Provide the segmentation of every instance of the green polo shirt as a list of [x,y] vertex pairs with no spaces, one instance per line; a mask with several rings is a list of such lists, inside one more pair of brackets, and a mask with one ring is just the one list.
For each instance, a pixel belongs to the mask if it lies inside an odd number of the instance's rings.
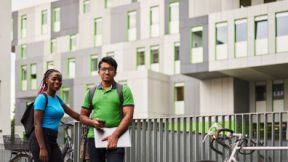
[[[105,121],[106,123],[106,127],[116,127],[120,124],[122,117],[122,110],[121,106],[120,99],[117,92],[117,85],[115,82],[110,89],[106,90],[103,89],[101,84],[97,86],[97,88],[95,91],[92,102],[94,108],[91,115],[90,114],[91,119],[100,119]],[[123,85],[123,96],[124,100],[123,102],[123,106],[132,106],[134,109],[134,102],[132,93],[129,87],[125,85]],[[89,89],[85,94],[83,106],[82,107],[86,109],[89,109],[90,105],[89,100]],[[89,127],[88,136],[88,138],[94,138],[94,134],[93,127]]]

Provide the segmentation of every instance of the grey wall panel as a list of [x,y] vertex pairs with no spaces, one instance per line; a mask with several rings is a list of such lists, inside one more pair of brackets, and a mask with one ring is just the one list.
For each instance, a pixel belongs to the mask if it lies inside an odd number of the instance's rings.
[[12,46],[16,46],[18,43],[18,11],[16,11],[12,13],[13,24],[12,25],[13,35]]
[[234,112],[237,113],[248,113],[249,111],[249,82],[244,81],[236,78],[234,78]]
[[115,43],[127,41],[128,35],[127,31],[128,27],[128,12],[131,11],[136,11],[136,15],[137,30],[137,34],[136,38],[137,40],[140,39],[140,21],[141,23],[140,16],[140,7],[139,3],[134,3],[127,5],[113,8],[111,11],[111,43]]
[[170,114],[174,114],[175,110],[174,112],[174,84],[177,83],[184,83],[184,114],[187,115],[199,115],[200,113],[200,81],[191,77],[189,77],[182,75],[174,75],[170,77],[171,87],[172,92],[170,98],[171,96],[170,102],[171,100],[170,106],[171,104],[170,112],[171,110]]
[[[51,38],[53,39],[61,36],[72,35],[78,33],[78,29],[79,11],[79,0],[59,0],[61,1],[56,1],[51,3],[51,13],[53,13],[53,9],[59,7],[60,9],[60,31],[58,32],[53,32],[53,30],[51,30]],[[51,20],[53,20],[53,14],[51,14]],[[51,23],[51,29],[53,29],[53,23]]]

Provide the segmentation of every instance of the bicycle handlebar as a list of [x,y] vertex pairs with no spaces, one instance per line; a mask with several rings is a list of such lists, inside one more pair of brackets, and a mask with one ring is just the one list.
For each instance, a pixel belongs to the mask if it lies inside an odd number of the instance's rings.
[[[210,145],[211,149],[215,151],[217,153],[221,155],[223,155],[223,153],[215,148],[214,145],[215,140],[218,144],[219,144],[225,148],[230,149],[232,148],[224,142],[224,141],[228,139],[229,140],[230,140],[234,132],[232,131],[234,130],[223,128],[219,129],[218,129],[216,133],[216,136],[215,134],[210,142]],[[230,133],[230,136],[226,136],[225,133],[226,132]],[[222,134],[222,138],[221,136]]]

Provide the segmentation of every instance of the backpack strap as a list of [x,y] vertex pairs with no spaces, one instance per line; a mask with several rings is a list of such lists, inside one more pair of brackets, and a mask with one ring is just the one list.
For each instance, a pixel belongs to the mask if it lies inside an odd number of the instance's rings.
[[48,105],[48,95],[46,93],[42,93],[45,97],[45,104],[44,111],[45,111]]
[[94,94],[97,88],[97,86],[95,86],[91,88],[90,87],[88,97],[90,106],[89,109],[92,110],[93,110],[93,102],[92,102]]
[[123,90],[123,85],[118,83],[116,83],[117,93],[119,97],[121,105],[121,109],[123,106],[124,101]]

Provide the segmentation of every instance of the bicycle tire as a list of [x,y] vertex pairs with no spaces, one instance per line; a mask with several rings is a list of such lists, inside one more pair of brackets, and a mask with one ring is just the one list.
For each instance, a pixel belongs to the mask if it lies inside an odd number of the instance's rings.
[[19,154],[17,155],[8,162],[33,162],[33,157],[30,155],[22,153],[23,154]]

